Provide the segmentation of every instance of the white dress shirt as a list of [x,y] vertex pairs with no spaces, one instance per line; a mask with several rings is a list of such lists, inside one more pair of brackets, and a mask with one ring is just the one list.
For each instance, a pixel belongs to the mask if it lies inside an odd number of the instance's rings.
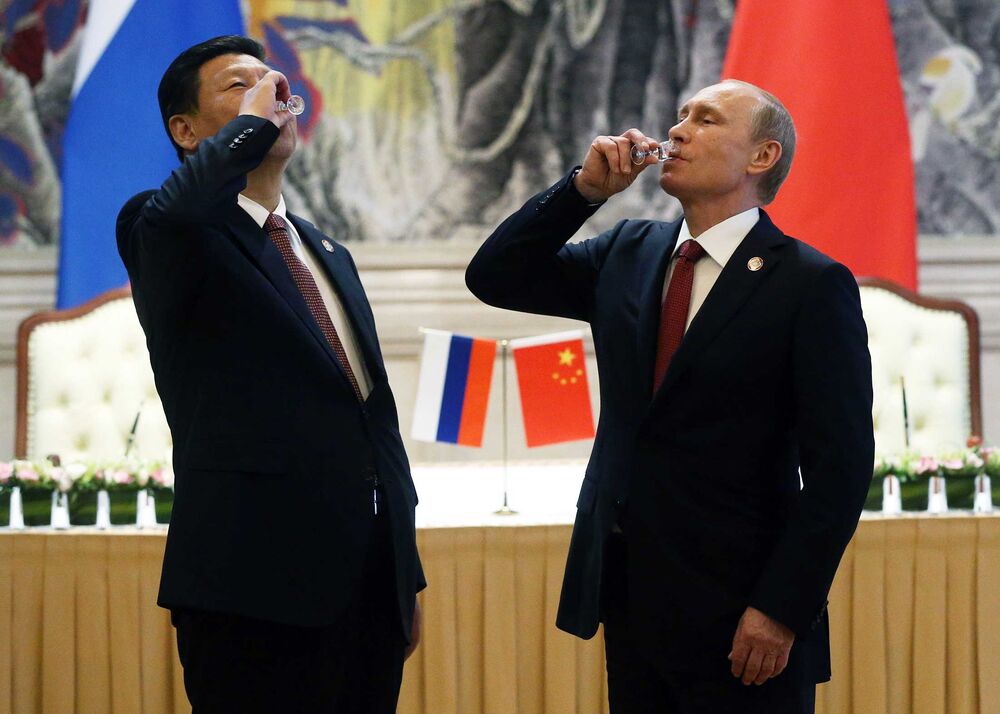
[[[289,236],[291,247],[295,254],[311,274],[319,290],[321,297],[344,348],[348,361],[358,383],[362,396],[366,399],[371,391],[371,379],[352,326],[340,300],[318,258],[305,246],[292,222],[287,219],[286,206],[282,195],[274,212],[284,220]],[[269,214],[268,210],[256,202],[240,194],[237,202],[262,229]]]
[[[759,211],[756,206],[729,218],[711,227],[694,240],[704,248],[707,254],[694,264],[692,291],[685,331],[704,302],[726,264],[745,237],[759,220]],[[665,299],[671,277],[673,273],[680,247],[685,240],[692,239],[686,220],[682,224],[664,281],[661,300]]]

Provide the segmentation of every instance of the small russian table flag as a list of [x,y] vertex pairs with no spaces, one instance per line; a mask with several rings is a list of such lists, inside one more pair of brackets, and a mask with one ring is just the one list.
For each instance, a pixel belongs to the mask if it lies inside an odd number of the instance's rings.
[[475,338],[437,330],[424,330],[425,335],[411,437],[418,441],[441,442],[477,447],[481,446],[496,354],[497,344],[495,340]]

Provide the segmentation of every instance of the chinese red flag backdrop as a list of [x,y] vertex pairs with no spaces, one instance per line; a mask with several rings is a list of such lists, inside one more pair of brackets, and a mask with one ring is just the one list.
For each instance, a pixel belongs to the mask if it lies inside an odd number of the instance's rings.
[[722,76],[751,82],[775,94],[790,111],[799,135],[791,172],[773,204],[766,208],[779,227],[847,265],[857,276],[878,276],[916,290],[916,218],[913,170],[906,113],[886,0],[739,0]]
[[532,447],[594,437],[594,428],[581,332],[576,331],[511,341],[518,382],[527,446]]

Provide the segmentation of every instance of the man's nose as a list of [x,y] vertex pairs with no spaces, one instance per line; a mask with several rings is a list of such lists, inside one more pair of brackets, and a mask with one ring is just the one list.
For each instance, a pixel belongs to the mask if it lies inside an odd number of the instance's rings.
[[668,138],[672,140],[676,143],[685,143],[687,136],[683,126],[683,122],[679,122],[670,128],[668,132]]

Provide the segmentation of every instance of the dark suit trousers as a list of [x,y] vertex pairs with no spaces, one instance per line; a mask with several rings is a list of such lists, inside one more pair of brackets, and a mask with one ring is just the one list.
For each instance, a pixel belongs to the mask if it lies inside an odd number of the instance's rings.
[[793,663],[780,675],[760,685],[745,685],[731,674],[728,660],[721,661],[717,667],[677,671],[658,666],[648,658],[632,637],[631,626],[642,627],[642,622],[631,622],[627,606],[627,548],[624,534],[611,533],[606,552],[602,602],[610,706],[611,714],[814,714],[815,684],[806,683]]
[[389,537],[387,515],[378,516],[357,596],[340,622],[322,627],[302,627],[258,620],[230,614],[185,610],[173,611],[186,691],[195,714],[237,713],[294,713],[378,714],[395,712],[401,682],[405,644],[396,604],[391,541]]

